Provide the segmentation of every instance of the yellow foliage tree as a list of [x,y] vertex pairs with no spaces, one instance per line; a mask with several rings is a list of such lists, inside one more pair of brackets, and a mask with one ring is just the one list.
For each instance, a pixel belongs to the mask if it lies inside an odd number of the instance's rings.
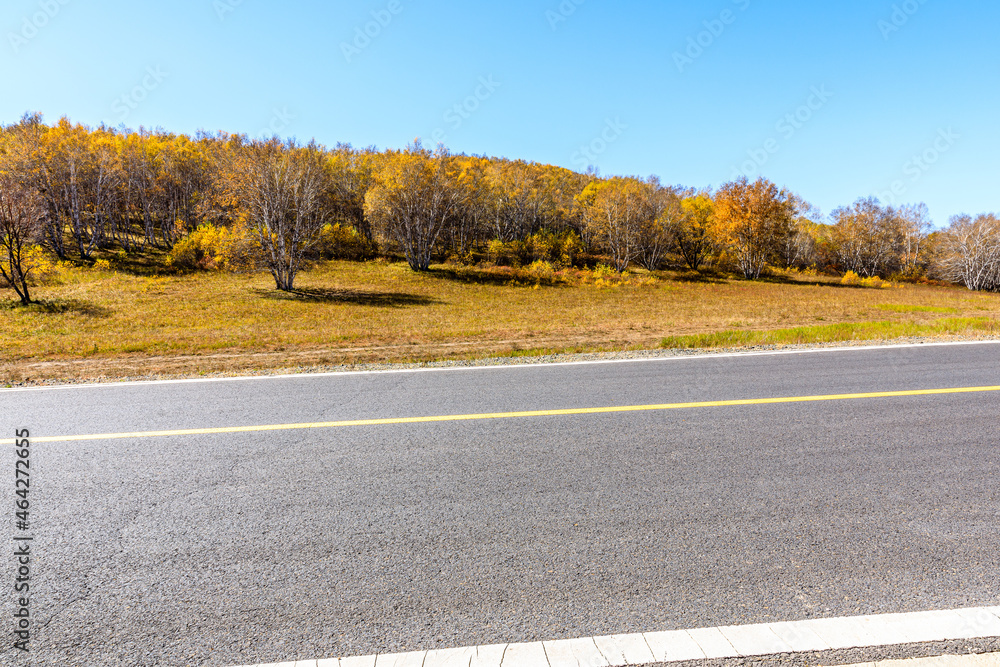
[[684,197],[681,203],[681,209],[682,213],[674,230],[674,249],[679,254],[690,269],[697,271],[705,261],[711,249],[711,241],[709,232],[715,213],[715,205],[710,195],[706,191]]
[[390,154],[377,174],[372,189],[367,192],[365,203],[365,213],[383,236],[396,242],[403,251],[411,268],[416,271],[429,270],[435,244],[448,224],[459,211],[465,192],[458,184],[460,164],[442,149],[434,153],[422,147],[418,140],[405,150]]
[[605,180],[595,180],[588,184],[580,195],[579,200],[584,210],[584,222],[593,236],[601,240],[616,270],[621,274],[642,252],[642,230],[651,220],[649,185],[635,178],[613,178]]
[[715,214],[712,225],[712,232],[716,240],[732,249],[739,267],[747,279],[758,279],[769,261],[777,255],[785,238],[789,234],[794,212],[794,205],[790,192],[780,189],[768,179],[760,178],[751,184],[745,176],[735,181],[724,184],[717,193],[715,199]]

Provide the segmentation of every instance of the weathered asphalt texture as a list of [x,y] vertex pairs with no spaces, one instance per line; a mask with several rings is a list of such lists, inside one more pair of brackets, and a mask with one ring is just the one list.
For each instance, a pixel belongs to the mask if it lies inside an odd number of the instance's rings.
[[[229,665],[394,651],[861,614],[996,605],[1000,600],[1000,394],[991,393],[602,415],[33,445],[32,489],[36,540],[33,665]],[[37,436],[865,392],[1000,384],[999,344],[593,365],[536,367],[0,392],[3,436],[25,427]],[[0,455],[2,507],[13,508],[13,452],[6,446]],[[0,587],[8,592],[14,577],[11,558],[0,559]],[[6,593],[0,623],[2,635],[9,638],[13,597]],[[0,515],[0,536],[10,546],[13,509]],[[9,649],[0,648],[0,664],[29,664]]]

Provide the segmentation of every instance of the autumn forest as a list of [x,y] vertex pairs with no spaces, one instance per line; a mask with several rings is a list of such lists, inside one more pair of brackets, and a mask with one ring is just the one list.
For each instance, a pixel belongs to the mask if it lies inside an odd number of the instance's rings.
[[97,262],[107,253],[137,255],[159,250],[166,268],[187,271],[269,271],[278,290],[293,290],[297,274],[317,259],[369,260],[379,256],[402,257],[414,271],[426,271],[435,263],[552,268],[599,265],[620,274],[638,266],[652,272],[668,266],[688,271],[723,271],[754,281],[776,267],[866,279],[950,281],[975,290],[1000,290],[1000,221],[993,215],[957,216],[936,230],[924,205],[888,206],[873,198],[858,199],[824,216],[799,195],[765,179],[732,181],[712,190],[661,183],[656,177],[604,176],[518,160],[451,154],[445,148],[429,149],[416,142],[402,150],[357,149],[343,143],[333,148],[275,138],[264,140],[224,133],[185,136],[160,131],[89,128],[64,118],[49,126],[36,114],[27,114],[20,122],[0,129],[0,280],[15,291],[22,304],[31,302],[33,286],[48,265],[58,261]]

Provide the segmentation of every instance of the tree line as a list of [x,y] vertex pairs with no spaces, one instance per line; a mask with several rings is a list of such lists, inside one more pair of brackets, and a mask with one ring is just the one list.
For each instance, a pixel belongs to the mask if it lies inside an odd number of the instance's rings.
[[995,215],[956,216],[945,229],[934,231],[925,205],[887,207],[874,198],[861,199],[824,217],[799,196],[767,180],[738,179],[713,190],[663,184],[655,177],[607,177],[519,160],[463,155],[425,148],[418,141],[402,150],[356,149],[344,143],[332,148],[276,138],[265,140],[227,133],[187,135],[142,129],[135,131],[73,124],[66,118],[47,126],[39,114],[26,114],[18,123],[0,128],[0,275],[28,303],[31,268],[42,252],[63,259],[92,260],[97,252],[113,249],[127,253],[177,249],[205,229],[220,229],[241,242],[247,265],[268,269],[278,289],[291,290],[297,273],[332,233],[348,234],[373,253],[401,254],[415,271],[425,271],[436,261],[476,262],[488,258],[498,263],[538,260],[571,263],[599,255],[621,273],[636,264],[652,271],[670,266],[697,271],[711,266],[757,279],[771,266],[875,276],[932,277],[959,282],[975,290],[1000,290],[1000,226]]

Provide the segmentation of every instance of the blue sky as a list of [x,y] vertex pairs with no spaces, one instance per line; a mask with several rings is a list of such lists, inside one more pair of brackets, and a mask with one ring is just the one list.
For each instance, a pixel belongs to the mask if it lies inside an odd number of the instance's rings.
[[795,191],[826,212],[871,194],[900,203],[926,202],[939,226],[955,213],[996,211],[1000,53],[995,36],[1000,6],[967,0],[841,0],[834,2],[723,0],[709,2],[573,0],[527,0],[443,2],[404,0],[327,1],[197,0],[142,2],[120,0],[6,0],[0,19],[1,123],[15,122],[26,110],[41,111],[50,123],[65,115],[82,123],[156,127],[189,134],[201,129],[314,138],[329,146],[341,141],[359,146],[402,147],[418,135],[432,145],[436,136],[454,151],[521,158],[583,170],[592,163],[604,174],[659,175],[664,182],[716,187],[740,173],[761,174]]

